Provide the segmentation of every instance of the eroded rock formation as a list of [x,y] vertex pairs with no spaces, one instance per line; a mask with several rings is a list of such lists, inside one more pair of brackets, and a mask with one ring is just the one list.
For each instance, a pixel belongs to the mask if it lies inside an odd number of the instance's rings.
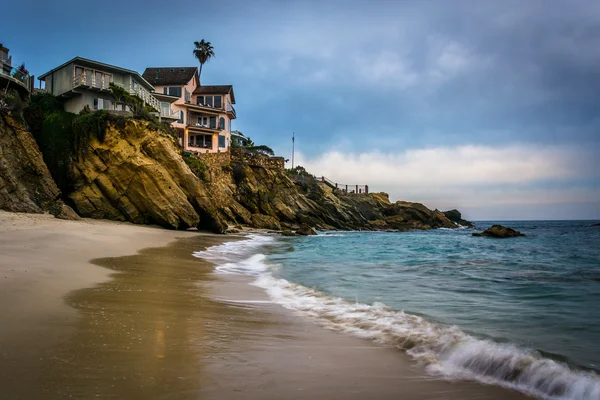
[[[81,141],[83,148],[74,149],[69,163],[68,184],[69,192],[62,194],[81,216],[126,221],[143,224],[155,224],[172,229],[198,228],[224,234],[230,225],[240,224],[266,229],[310,232],[308,228],[328,229],[403,230],[417,229],[452,228],[457,226],[443,212],[429,209],[420,203],[401,202],[391,203],[386,193],[358,194],[346,194],[322,183],[303,185],[294,183],[281,168],[269,167],[269,163],[250,163],[244,158],[231,159],[229,153],[212,155],[188,165],[173,137],[159,130],[151,129],[147,122],[130,120],[119,127],[109,123],[100,141],[94,134]],[[41,212],[47,210],[65,209],[58,200],[60,193],[51,178],[31,135],[17,124],[9,125],[3,119],[0,155],[0,207],[15,211]]]
[[72,209],[64,204],[60,198],[60,192],[51,176],[35,141],[29,132],[24,129],[23,125],[17,122],[10,116],[0,113],[0,209],[17,212],[40,213],[48,212],[59,218],[68,219],[75,219],[79,218]]

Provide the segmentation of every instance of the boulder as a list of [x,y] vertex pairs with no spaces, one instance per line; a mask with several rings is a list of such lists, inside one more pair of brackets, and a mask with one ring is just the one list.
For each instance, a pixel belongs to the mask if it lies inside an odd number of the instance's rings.
[[443,213],[449,220],[453,222],[462,226],[466,226],[471,228],[475,227],[473,223],[469,221],[462,219],[462,215],[461,214],[458,210],[454,209],[453,210],[445,211]]
[[285,229],[279,233],[283,236],[296,236],[296,233],[288,229]]
[[306,224],[302,224],[298,230],[296,230],[296,234],[299,235],[304,236],[317,235],[316,231],[313,228]]
[[508,238],[512,237],[525,236],[525,235],[511,228],[496,224],[489,228],[485,231],[481,233],[473,233],[472,236],[480,236],[496,238]]

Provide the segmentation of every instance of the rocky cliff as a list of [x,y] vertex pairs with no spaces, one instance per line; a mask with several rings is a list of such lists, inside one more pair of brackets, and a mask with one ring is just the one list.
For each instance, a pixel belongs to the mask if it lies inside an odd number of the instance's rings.
[[[251,163],[245,158],[232,158],[228,153],[204,156],[199,159],[184,156],[174,138],[163,130],[145,121],[123,120],[118,124],[110,122],[103,126],[101,134],[85,135],[70,141],[75,148],[71,149],[68,163],[62,163],[69,171],[60,175],[66,189],[62,196],[81,216],[126,221],[143,224],[154,224],[173,229],[197,228],[220,233],[225,233],[229,225],[242,224],[271,230],[296,229],[303,224],[322,229],[407,230],[411,229],[452,228],[457,226],[440,211],[430,210],[422,204],[405,202],[391,203],[386,193],[364,194],[347,194],[320,183],[306,185],[294,183],[281,168],[270,168],[267,163]],[[0,152],[0,207],[16,211],[40,212],[59,207],[59,214],[70,210],[59,201],[60,192],[52,180],[31,135],[13,120],[3,118],[1,127]],[[82,124],[73,118],[72,126]],[[44,132],[36,134],[36,138],[45,136]]]
[[69,207],[64,204],[60,198],[61,193],[52,178],[43,160],[42,155],[35,141],[29,132],[24,129],[23,125],[5,113],[0,112],[0,209],[17,212],[41,213],[49,212],[60,218],[71,219],[78,219],[77,215]]

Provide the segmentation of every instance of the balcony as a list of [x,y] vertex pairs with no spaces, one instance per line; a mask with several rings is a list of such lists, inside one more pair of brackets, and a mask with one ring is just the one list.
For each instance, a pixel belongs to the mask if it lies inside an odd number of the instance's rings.
[[33,77],[28,74],[24,74],[20,72],[18,68],[14,68],[7,64],[2,64],[0,67],[0,87],[3,91],[6,88],[11,89],[15,89],[19,94],[23,98],[28,97],[31,89],[33,86]]
[[161,108],[160,113],[159,115],[161,119],[168,119],[177,120],[181,117],[179,111],[174,111],[170,109]]
[[190,131],[207,133],[212,134],[217,134],[223,130],[216,127],[210,127],[209,125],[197,123],[195,124],[188,124],[187,127]]
[[234,107],[230,104],[227,104],[227,106],[226,111],[228,115],[231,119],[235,119],[236,117],[236,111]]
[[[88,77],[84,74],[76,75],[73,79],[73,89],[80,87],[88,88],[92,89],[110,91],[110,78],[107,78],[107,75],[103,74],[100,79],[96,79],[96,73]],[[129,94],[137,97],[143,101],[144,105],[148,105],[160,113],[160,102],[148,91],[139,85],[127,85],[116,83],[114,84],[126,90]]]

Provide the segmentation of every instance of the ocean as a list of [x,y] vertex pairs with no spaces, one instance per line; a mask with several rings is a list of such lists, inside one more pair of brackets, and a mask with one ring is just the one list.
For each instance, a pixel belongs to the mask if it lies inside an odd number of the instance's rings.
[[[219,273],[253,275],[253,284],[265,290],[273,301],[330,329],[377,342],[393,351],[404,351],[417,362],[425,366],[430,374],[448,379],[463,379],[504,386],[541,398],[554,399],[600,399],[600,227],[591,225],[596,221],[503,221],[502,224],[520,230],[526,237],[506,239],[472,237],[473,229],[446,229],[406,232],[323,232],[313,237],[285,237],[253,234],[242,240],[212,247],[194,255],[214,262]],[[488,228],[494,221],[480,221],[475,224],[480,228]]]

